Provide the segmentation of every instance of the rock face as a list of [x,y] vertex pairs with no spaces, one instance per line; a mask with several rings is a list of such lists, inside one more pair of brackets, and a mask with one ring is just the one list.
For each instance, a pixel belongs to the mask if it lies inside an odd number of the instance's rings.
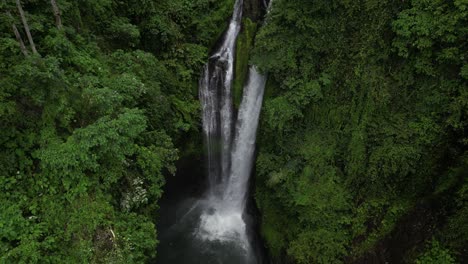
[[266,4],[270,1],[268,0],[244,0],[243,9],[244,18],[249,18],[254,22],[258,21],[262,19],[265,13],[266,8]]

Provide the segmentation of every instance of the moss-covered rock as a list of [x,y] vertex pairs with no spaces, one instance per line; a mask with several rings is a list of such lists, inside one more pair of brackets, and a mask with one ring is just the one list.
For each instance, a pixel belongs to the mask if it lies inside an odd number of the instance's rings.
[[242,92],[244,83],[247,76],[248,70],[249,56],[250,52],[253,47],[255,35],[257,30],[257,24],[248,18],[244,18],[242,24],[242,29],[238,37],[237,42],[236,51],[235,72],[233,99],[236,109],[239,105],[242,97]]

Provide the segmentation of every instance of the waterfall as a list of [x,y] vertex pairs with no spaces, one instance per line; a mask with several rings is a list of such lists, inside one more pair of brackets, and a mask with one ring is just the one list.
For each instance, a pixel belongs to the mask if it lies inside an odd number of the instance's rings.
[[206,150],[206,162],[209,184],[206,200],[206,209],[201,213],[199,227],[196,231],[197,236],[202,240],[234,243],[246,252],[246,263],[254,262],[250,256],[251,246],[246,231],[246,224],[243,218],[248,188],[248,182],[252,167],[254,156],[256,133],[266,78],[258,72],[256,68],[252,66],[249,70],[248,82],[244,88],[242,99],[234,126],[234,112],[231,93],[234,71],[235,43],[240,30],[242,15],[242,0],[236,0],[233,15],[220,47],[205,65],[200,82],[200,99],[202,106],[202,116]]
[[[207,200],[209,209],[202,213],[198,234],[203,240],[218,241],[240,242],[240,246],[248,252],[250,246],[248,242],[246,231],[246,225],[242,217],[245,207],[248,188],[248,182],[253,163],[256,134],[266,79],[264,76],[260,74],[253,65],[249,70],[248,82],[244,88],[243,95],[238,114],[235,130],[235,136],[230,160],[231,168],[229,174],[222,179],[220,184],[213,185],[214,190],[209,190]],[[211,109],[211,107],[203,107],[207,109]]]
[[199,96],[202,108],[202,115],[206,171],[208,178],[207,190],[201,197],[197,187],[196,194],[182,190],[180,196],[183,200],[176,200],[179,195],[167,196],[164,208],[167,216],[161,224],[160,243],[157,258],[158,263],[197,263],[250,264],[263,263],[259,242],[253,229],[252,217],[246,210],[250,176],[254,160],[256,134],[266,79],[253,65],[249,69],[239,109],[234,109],[232,97],[236,43],[241,27],[243,4],[243,0],[235,0],[234,9],[229,25],[216,49],[204,67],[199,82]]

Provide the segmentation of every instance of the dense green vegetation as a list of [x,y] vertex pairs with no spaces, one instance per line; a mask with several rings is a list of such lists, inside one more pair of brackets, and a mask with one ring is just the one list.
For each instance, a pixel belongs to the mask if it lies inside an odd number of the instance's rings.
[[[414,0],[392,1],[366,0],[275,0],[266,22],[259,21],[261,1],[246,1],[242,30],[237,41],[234,101],[238,106],[249,60],[269,74],[258,138],[255,198],[261,214],[261,233],[274,263],[461,263],[468,260],[468,135],[468,0]],[[162,196],[165,178],[175,173],[175,160],[201,147],[194,145],[194,138],[199,139],[200,113],[197,98],[199,73],[209,53],[221,35],[232,10],[234,0],[77,0],[1,0],[0,5],[0,258],[0,263],[143,263],[154,260],[157,242],[158,199]]]
[[467,261],[468,216],[467,197],[468,183],[468,138],[466,132],[468,128],[468,1],[416,0],[405,1],[349,0],[320,1],[290,0],[275,0],[269,17],[257,36],[252,62],[268,73],[269,78],[259,134],[259,153],[257,162],[256,199],[262,215],[262,233],[274,260],[279,263],[398,263],[402,262],[431,263],[450,263]]
[[[162,193],[165,176],[175,173],[174,161],[185,151],[177,149],[187,144],[187,134],[198,134],[199,114],[197,96],[197,83],[201,67],[206,60],[209,50],[223,30],[232,10],[233,0],[141,0],[136,1],[90,0],[70,1],[5,0],[0,5],[0,263],[142,263],[155,256],[157,240],[155,225],[157,218],[157,202]],[[21,11],[25,22],[21,21]]]

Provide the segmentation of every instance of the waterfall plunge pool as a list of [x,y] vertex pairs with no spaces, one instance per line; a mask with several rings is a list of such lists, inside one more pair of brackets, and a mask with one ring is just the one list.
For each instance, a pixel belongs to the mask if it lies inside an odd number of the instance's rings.
[[[159,218],[157,227],[159,244],[157,250],[157,257],[153,263],[162,264],[209,264],[213,263],[220,264],[266,264],[267,260],[264,247],[259,237],[256,218],[258,214],[252,199],[248,200],[246,213],[242,216],[236,215],[226,219],[220,218],[218,223],[226,223],[228,227],[207,222],[207,226],[214,228],[219,235],[224,234],[227,239],[211,240],[207,237],[203,237],[203,232],[199,229],[203,213],[216,213],[214,208],[209,209],[210,202],[202,199],[207,188],[205,172],[202,165],[202,161],[194,159],[180,166],[176,176],[168,178],[163,196],[160,202]],[[245,223],[247,238],[251,246],[251,256],[246,256],[244,247],[230,238],[235,237],[230,231],[229,225],[241,226]],[[239,224],[239,217],[242,217],[243,222]]]

